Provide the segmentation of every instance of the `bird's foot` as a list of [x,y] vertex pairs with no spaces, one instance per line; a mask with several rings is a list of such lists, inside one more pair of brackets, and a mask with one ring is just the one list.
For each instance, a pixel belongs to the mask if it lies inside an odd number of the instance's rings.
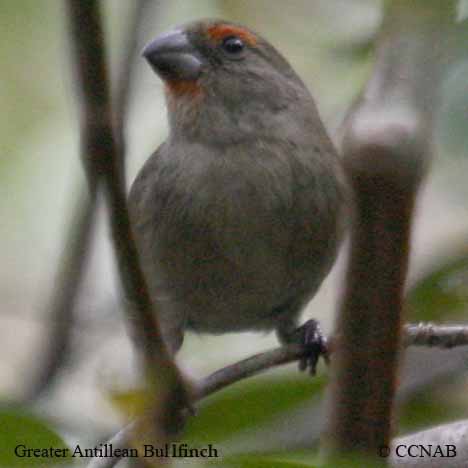
[[296,330],[299,339],[299,343],[303,345],[307,353],[299,360],[299,370],[304,371],[309,370],[310,375],[315,375],[318,361],[320,356],[323,356],[327,363],[329,361],[327,342],[326,338],[323,334],[319,325],[316,320],[311,319],[306,322]]

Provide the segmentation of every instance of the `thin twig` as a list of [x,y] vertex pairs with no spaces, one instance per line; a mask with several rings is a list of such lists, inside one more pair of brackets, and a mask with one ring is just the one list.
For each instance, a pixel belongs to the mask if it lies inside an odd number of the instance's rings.
[[404,342],[404,346],[418,346],[437,347],[446,349],[450,349],[455,347],[468,345],[468,326],[460,325],[435,325],[431,323],[419,323],[421,324],[406,325],[405,329]]
[[[301,345],[288,345],[257,354],[221,369],[202,379],[194,385],[194,401],[198,402],[211,395],[231,385],[278,366],[295,362],[303,358],[307,351]],[[468,346],[468,325],[436,325],[429,323],[421,323],[419,324],[408,324],[404,327],[405,333],[403,342],[405,346],[452,348],[458,346]],[[127,448],[130,442],[130,437],[135,423],[131,423],[106,442],[116,448]],[[106,459],[96,458],[86,468],[111,468],[118,462],[118,458],[112,459]],[[331,346],[326,352],[332,354],[333,350]]]
[[[301,346],[297,345],[291,345],[278,348],[255,355],[219,370],[200,381],[196,386],[195,400],[200,400],[239,381],[274,367],[294,362],[302,358],[307,351]],[[429,323],[421,323],[419,324],[408,324],[404,327],[405,333],[403,342],[405,347],[413,346],[424,347],[437,347],[446,349],[458,346],[468,346],[468,325],[436,325]],[[333,345],[327,351],[331,356],[333,353]],[[333,338],[326,340],[333,343]]]
[[195,396],[195,400],[200,400],[232,384],[271,368],[296,361],[302,358],[306,353],[305,349],[299,345],[289,345],[260,353],[221,369],[215,372],[203,379],[196,385]]

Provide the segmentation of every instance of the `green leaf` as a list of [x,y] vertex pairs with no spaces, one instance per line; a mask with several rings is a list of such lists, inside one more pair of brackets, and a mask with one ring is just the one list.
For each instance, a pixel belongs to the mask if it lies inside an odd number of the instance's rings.
[[387,467],[386,458],[364,457],[351,453],[342,453],[336,456],[330,454],[330,458],[325,458],[316,451],[307,450],[305,451],[290,451],[278,453],[241,455],[233,456],[228,456],[221,460],[211,460],[207,462],[205,466],[212,468],[272,468],[377,468],[383,468]]
[[[399,430],[400,434],[422,430],[440,424],[447,423],[454,420],[468,417],[468,411],[464,398],[456,398],[457,392],[463,392],[463,388],[461,389],[452,383],[436,388],[429,388],[417,393],[404,403],[400,409],[399,418]],[[463,387],[464,383],[460,385]]]
[[288,460],[283,458],[279,458],[251,455],[243,455],[228,457],[222,460],[207,463],[207,466],[224,468],[299,468],[315,468],[318,466],[292,460]]
[[256,428],[269,422],[281,414],[291,410],[304,402],[321,395],[325,384],[324,376],[314,377],[297,375],[293,377],[289,376],[273,377],[249,380],[240,383],[214,395],[204,402],[197,415],[189,420],[184,439],[193,444],[198,444],[218,443],[227,439],[235,434],[248,429]]
[[417,283],[409,292],[407,296],[407,303],[409,310],[409,316],[411,320],[424,321],[430,320],[437,321],[449,318],[455,319],[460,316],[465,316],[468,309],[468,255],[465,251],[460,254],[447,259],[422,278]]
[[70,462],[70,458],[54,456],[42,456],[46,453],[38,453],[40,456],[36,456],[31,452],[29,458],[26,454],[25,449],[42,449],[48,451],[49,449],[58,450],[54,453],[69,454],[68,448],[59,436],[47,426],[45,422],[21,409],[15,408],[0,408],[0,468],[33,467],[41,467],[50,466],[61,463]]

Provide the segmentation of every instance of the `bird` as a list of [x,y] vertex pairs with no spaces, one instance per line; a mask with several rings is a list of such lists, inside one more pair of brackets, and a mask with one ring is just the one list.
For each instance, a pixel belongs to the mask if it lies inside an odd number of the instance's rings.
[[308,350],[299,367],[314,374],[319,356],[324,350],[324,338],[317,321],[312,319],[299,327],[300,314],[317,291],[333,265],[346,228],[347,182],[340,158],[322,122],[311,94],[283,55],[265,39],[245,26],[221,19],[202,19],[181,25],[149,42],[141,53],[164,84],[169,130],[167,138],[144,164],[131,187],[128,206],[138,253],[167,348],[174,354],[181,348],[186,330],[215,334],[248,331],[275,331],[281,344],[299,343]]

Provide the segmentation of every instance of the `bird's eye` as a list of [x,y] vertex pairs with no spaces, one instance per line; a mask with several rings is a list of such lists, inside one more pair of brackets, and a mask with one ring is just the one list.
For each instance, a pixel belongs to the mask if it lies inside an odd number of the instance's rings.
[[222,47],[225,52],[231,56],[240,56],[242,52],[243,52],[245,48],[245,44],[244,43],[239,37],[235,36],[230,36],[226,38],[225,38],[222,43]]

